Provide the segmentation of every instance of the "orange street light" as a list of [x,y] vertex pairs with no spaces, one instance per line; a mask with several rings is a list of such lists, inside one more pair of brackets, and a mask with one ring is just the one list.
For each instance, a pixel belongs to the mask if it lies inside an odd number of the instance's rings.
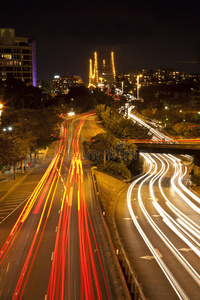
[[3,109],[3,104],[0,103],[0,127],[1,125],[1,117]]
[[139,78],[143,77],[142,76],[142,74],[138,75],[137,76],[137,100],[139,100],[139,89],[141,86],[139,83]]

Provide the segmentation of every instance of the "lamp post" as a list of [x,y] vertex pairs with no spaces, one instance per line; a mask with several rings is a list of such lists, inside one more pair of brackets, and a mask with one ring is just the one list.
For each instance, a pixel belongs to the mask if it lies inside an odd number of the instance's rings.
[[142,76],[141,74],[139,75],[137,75],[137,100],[139,100],[139,89],[141,85],[139,83],[139,78],[143,77]]
[[0,128],[1,126],[1,117],[3,109],[3,104],[0,103]]

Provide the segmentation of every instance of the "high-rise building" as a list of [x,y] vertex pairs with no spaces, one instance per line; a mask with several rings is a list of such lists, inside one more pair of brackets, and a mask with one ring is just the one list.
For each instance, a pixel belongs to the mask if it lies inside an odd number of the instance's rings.
[[0,79],[4,80],[9,77],[11,77],[22,80],[25,84],[30,85],[37,86],[36,69],[36,53],[35,42],[33,39],[25,37],[15,37],[15,29],[11,28],[0,28]]

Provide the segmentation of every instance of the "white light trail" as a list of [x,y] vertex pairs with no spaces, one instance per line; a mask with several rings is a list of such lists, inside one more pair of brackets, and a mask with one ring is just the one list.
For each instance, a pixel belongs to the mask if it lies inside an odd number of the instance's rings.
[[179,190],[175,184],[175,179],[180,175],[180,171],[177,164],[175,159],[174,157],[170,155],[164,154],[165,156],[169,158],[174,162],[175,166],[175,172],[172,178],[171,179],[171,184],[173,188],[184,201],[194,210],[199,214],[200,214],[200,208],[199,208],[188,198]]
[[[133,211],[131,203],[131,196],[132,190],[136,183],[143,179],[139,187],[139,189],[141,189],[141,185],[152,176],[150,173],[152,169],[153,165],[151,163],[148,171],[147,174],[143,175],[132,183],[129,188],[127,194],[127,203],[130,214],[133,221],[140,234],[154,257],[168,280],[179,298],[180,299],[185,299],[183,300],[189,299],[188,297],[173,275],[164,262],[160,256],[158,256],[157,252],[148,238],[142,229]],[[142,204],[143,210],[145,210],[144,206]],[[138,190],[138,195],[140,195],[139,191]]]

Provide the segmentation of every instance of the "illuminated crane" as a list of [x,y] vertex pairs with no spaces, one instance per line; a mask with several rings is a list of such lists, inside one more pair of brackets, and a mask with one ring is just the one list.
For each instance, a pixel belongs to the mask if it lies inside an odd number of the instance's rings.
[[116,73],[114,59],[114,52],[109,53],[104,51],[104,54],[101,50],[97,56],[97,52],[94,52],[94,63],[91,58],[89,61],[89,87],[92,86],[101,86],[106,83],[111,83],[116,77]]

